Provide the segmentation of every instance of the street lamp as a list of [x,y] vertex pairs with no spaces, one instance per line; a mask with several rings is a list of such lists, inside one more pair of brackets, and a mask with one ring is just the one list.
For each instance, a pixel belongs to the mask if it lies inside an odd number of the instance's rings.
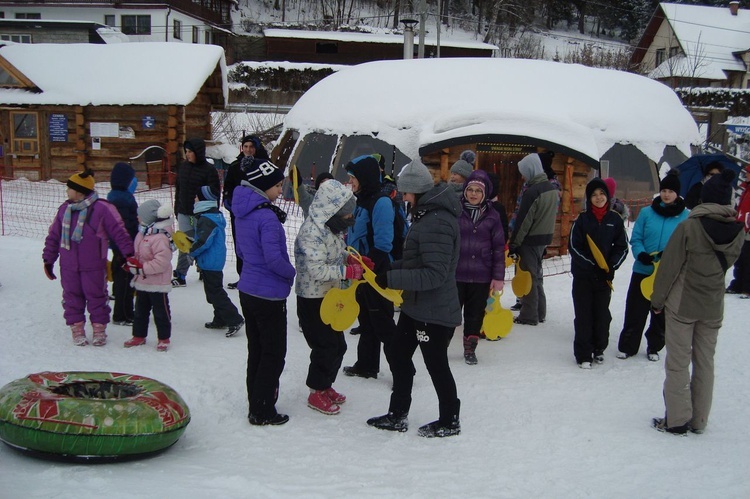
[[414,26],[419,22],[414,19],[401,19],[400,22],[404,24],[404,52],[403,59],[413,59],[414,45]]

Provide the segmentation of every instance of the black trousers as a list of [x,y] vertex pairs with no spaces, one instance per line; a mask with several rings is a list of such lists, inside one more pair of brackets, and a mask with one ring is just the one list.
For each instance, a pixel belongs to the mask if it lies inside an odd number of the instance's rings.
[[463,334],[465,338],[471,336],[478,336],[480,333],[489,294],[490,283],[473,283],[457,282],[459,301],[463,308],[464,322]]
[[134,289],[130,286],[133,276],[130,272],[123,270],[122,266],[125,262],[125,258],[117,251],[114,251],[111,267],[113,282],[112,290],[115,299],[113,309],[112,320],[116,322],[132,320],[134,316]]
[[310,362],[306,383],[309,388],[316,390],[325,390],[331,387],[335,381],[343,360],[347,347],[343,332],[334,331],[329,325],[324,324],[320,317],[320,308],[323,298],[306,298],[297,296],[297,312],[301,328],[308,345],[311,349]]
[[572,295],[575,315],[574,322],[575,335],[574,342],[574,354],[577,362],[591,362],[594,355],[601,355],[608,346],[609,334],[609,328],[611,321],[611,315],[609,307],[612,292],[606,282],[590,278],[573,276]]
[[440,422],[446,424],[459,417],[460,402],[457,396],[456,384],[451,372],[447,354],[448,346],[454,328],[416,321],[401,311],[396,332],[392,340],[393,356],[391,367],[393,374],[393,389],[390,401],[389,411],[399,414],[409,414],[415,369],[413,361],[415,350],[419,346],[427,369],[438,397]]
[[201,269],[202,281],[207,302],[212,305],[214,312],[213,321],[227,325],[235,325],[240,323],[243,319],[223,287],[223,271],[210,271]]
[[750,241],[745,240],[740,255],[733,268],[733,278],[729,286],[729,288],[737,293],[750,293]]
[[357,360],[354,366],[361,370],[378,372],[380,368],[380,344],[382,343],[387,362],[391,365],[391,351],[390,346],[391,340],[396,330],[394,319],[394,304],[383,297],[368,284],[362,282],[356,290],[356,298],[360,308],[360,312],[358,318],[360,326],[360,331],[357,349]]
[[651,302],[644,297],[640,289],[641,283],[648,276],[638,273],[632,273],[626,300],[624,323],[618,342],[618,350],[630,356],[636,355],[640,348],[641,339],[647,318],[650,314],[650,323],[645,335],[647,340],[647,353],[658,353],[665,345],[665,314],[654,314],[651,310]]
[[235,215],[230,211],[230,222],[232,233],[232,238],[235,250],[236,266],[236,271],[240,277],[242,273],[243,263],[236,251],[236,246],[237,246],[236,242]]
[[153,312],[154,322],[156,326],[158,339],[162,340],[171,338],[171,313],[169,304],[168,293],[156,292],[136,291],[135,307],[132,334],[136,337],[146,338],[148,333],[149,319],[151,312]]
[[246,320],[246,332],[248,343],[247,377],[246,381],[249,405],[249,415],[264,419],[270,419],[277,414],[275,406],[279,389],[279,380],[284,368],[287,345],[287,313],[286,300],[268,300],[240,292],[241,307]]

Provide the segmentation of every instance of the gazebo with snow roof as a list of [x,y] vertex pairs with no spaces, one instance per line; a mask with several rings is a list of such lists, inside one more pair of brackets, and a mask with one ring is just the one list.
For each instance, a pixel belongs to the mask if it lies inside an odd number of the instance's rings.
[[[150,146],[159,146],[157,184],[167,179],[166,173],[181,160],[183,142],[188,138],[212,139],[210,111],[223,108],[228,96],[227,73],[223,48],[212,45],[155,42],[151,43],[91,44],[11,44],[0,46],[0,163],[4,167],[3,177],[27,177],[33,180],[64,179],[86,167],[103,174],[96,177],[100,181],[108,180],[113,164],[136,156]],[[134,162],[139,180],[147,180],[146,162]]]
[[499,201],[512,213],[522,181],[516,165],[525,154],[550,150],[555,152],[553,166],[563,187],[559,219],[550,254],[564,253],[571,224],[582,207],[585,185],[596,173],[617,179],[619,199],[649,199],[658,189],[658,170],[665,164],[676,166],[691,155],[691,145],[700,143],[698,128],[675,94],[666,86],[631,73],[537,60],[470,59],[428,59],[372,62],[339,71],[310,88],[287,115],[273,158],[282,165],[297,166],[305,179],[329,169],[339,180],[346,180],[345,164],[358,155],[378,152],[386,158],[387,170],[396,174],[412,158],[419,157],[440,177],[447,180],[450,167],[467,148],[476,152],[476,167],[496,173],[500,179]]

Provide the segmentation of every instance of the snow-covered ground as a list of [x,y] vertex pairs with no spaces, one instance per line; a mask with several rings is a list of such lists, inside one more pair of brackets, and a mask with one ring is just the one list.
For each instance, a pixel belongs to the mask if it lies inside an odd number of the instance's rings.
[[[292,418],[281,427],[253,427],[248,424],[245,386],[246,340],[242,334],[228,339],[220,332],[203,329],[212,315],[194,271],[188,277],[188,286],[170,293],[174,327],[172,346],[167,353],[156,353],[153,325],[147,346],[125,350],[121,343],[131,336],[129,328],[111,325],[106,347],[74,347],[62,317],[60,283],[46,280],[40,260],[43,240],[6,236],[0,238],[0,345],[0,385],[38,371],[92,370],[115,371],[151,376],[175,388],[189,404],[193,418],[183,437],[168,451],[151,459],[118,464],[76,465],[34,459],[0,444],[0,498],[144,498],[345,497],[612,497],[747,498],[750,494],[750,432],[746,431],[750,410],[747,313],[750,303],[727,295],[726,316],[716,355],[716,387],[710,424],[704,435],[673,436],[650,429],[650,417],[662,415],[663,362],[648,362],[644,352],[625,361],[614,358],[622,317],[631,261],[616,275],[610,345],[604,364],[589,371],[578,369],[572,355],[572,310],[569,274],[548,277],[546,287],[550,309],[547,322],[539,327],[518,326],[501,342],[480,342],[476,367],[464,364],[459,340],[450,345],[450,356],[462,404],[462,434],[456,437],[430,440],[416,436],[416,427],[437,418],[437,399],[418,352],[410,431],[400,435],[368,428],[366,418],[386,412],[392,378],[385,364],[377,381],[340,376],[334,386],[349,397],[339,416],[326,416],[307,408],[305,379],[310,351],[297,327],[295,298],[289,299],[288,351],[277,408]],[[346,335],[349,348],[343,365],[350,365],[356,357],[356,336]],[[236,278],[233,264],[226,268],[226,283]],[[509,289],[502,301],[507,308],[514,300]],[[236,290],[229,293],[238,305]]]

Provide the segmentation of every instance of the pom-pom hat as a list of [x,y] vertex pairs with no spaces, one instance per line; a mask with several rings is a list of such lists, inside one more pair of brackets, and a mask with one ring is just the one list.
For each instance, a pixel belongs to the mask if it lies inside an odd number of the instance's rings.
[[83,172],[72,175],[67,181],[66,186],[85,195],[89,195],[94,191],[95,183],[93,176],[93,172],[89,169],[85,169]]

